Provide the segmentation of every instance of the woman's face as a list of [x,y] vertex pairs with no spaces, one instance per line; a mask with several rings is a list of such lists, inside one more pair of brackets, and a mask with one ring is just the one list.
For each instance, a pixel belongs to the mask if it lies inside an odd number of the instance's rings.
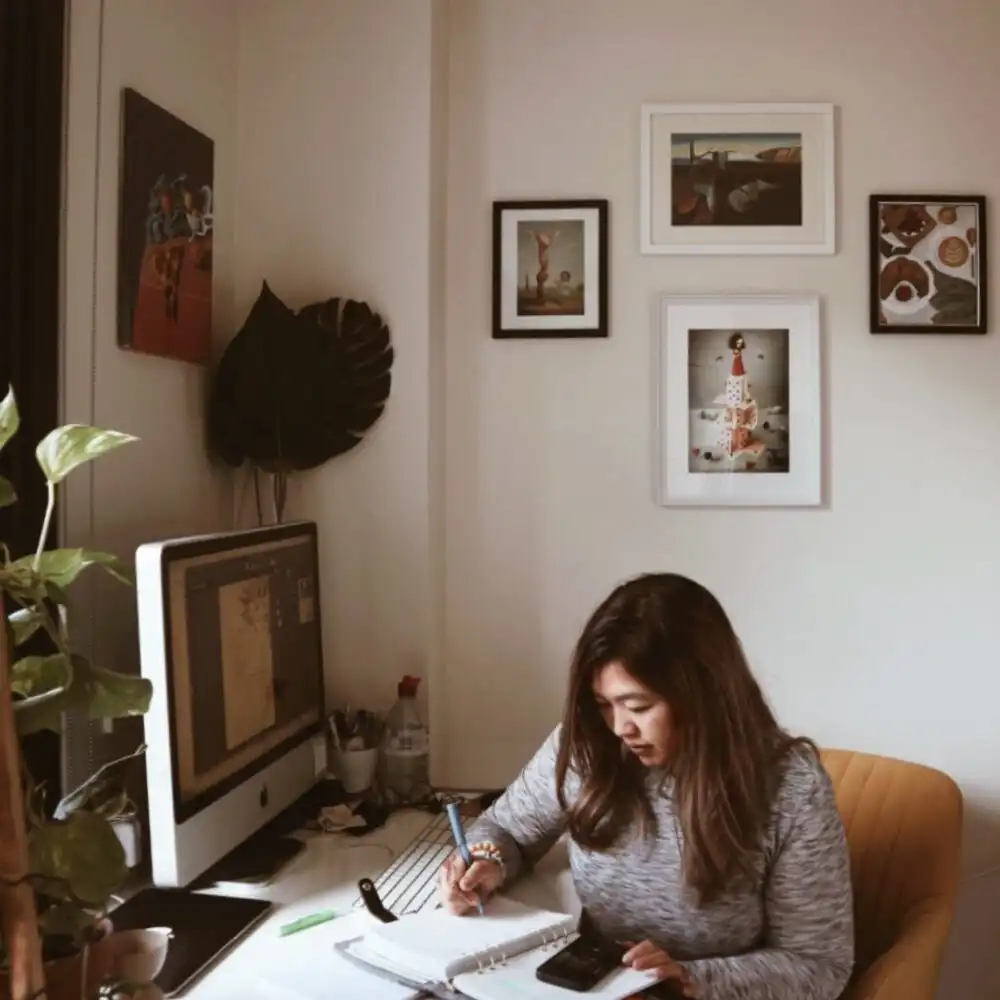
[[663,766],[669,757],[673,734],[672,715],[668,701],[651,691],[630,675],[620,663],[611,662],[596,674],[593,685],[593,694],[607,725],[631,752],[647,767]]

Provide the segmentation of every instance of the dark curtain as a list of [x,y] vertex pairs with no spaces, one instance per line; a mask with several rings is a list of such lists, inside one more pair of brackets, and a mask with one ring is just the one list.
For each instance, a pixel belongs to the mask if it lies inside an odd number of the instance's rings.
[[60,266],[60,234],[62,191],[64,0],[0,0],[0,390],[13,385],[21,415],[21,430],[0,455],[0,471],[14,483],[20,502],[0,511],[0,535],[15,556],[34,550],[46,500],[45,484],[33,457],[37,441],[56,425],[58,414]]
[[[19,432],[0,454],[0,473],[13,482],[19,502],[0,511],[0,538],[15,557],[34,551],[46,504],[46,486],[33,456],[36,443],[57,424],[59,400],[59,317],[61,260],[64,52],[64,0],[0,0],[0,394],[13,386],[22,420]],[[59,740],[54,734],[41,733],[26,740],[25,753],[30,771],[57,795],[59,784]],[[47,650],[20,648],[18,654]],[[58,544],[54,531],[48,545]]]

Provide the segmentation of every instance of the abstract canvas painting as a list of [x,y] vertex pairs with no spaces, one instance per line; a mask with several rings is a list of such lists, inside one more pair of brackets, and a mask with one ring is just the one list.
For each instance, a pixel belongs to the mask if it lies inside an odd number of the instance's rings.
[[979,196],[874,195],[870,197],[870,329],[872,333],[922,333],[981,334],[987,331],[987,290],[985,197]]
[[122,145],[118,247],[118,343],[122,348],[198,364],[208,363],[211,354],[214,199],[214,141],[132,89],[123,92]]

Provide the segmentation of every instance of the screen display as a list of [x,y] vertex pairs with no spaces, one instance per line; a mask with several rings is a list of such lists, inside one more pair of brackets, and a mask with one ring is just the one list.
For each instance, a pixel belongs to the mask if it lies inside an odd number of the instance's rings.
[[261,766],[262,759],[287,741],[320,723],[324,712],[315,537],[298,535],[265,542],[200,553],[169,561],[167,568],[173,739],[178,808]]

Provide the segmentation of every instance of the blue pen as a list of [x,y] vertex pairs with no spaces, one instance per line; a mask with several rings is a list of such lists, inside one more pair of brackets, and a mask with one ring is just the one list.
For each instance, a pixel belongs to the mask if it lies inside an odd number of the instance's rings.
[[[458,803],[450,802],[445,805],[455,842],[461,856],[467,867],[471,867],[472,859],[465,836],[464,825],[460,816]],[[485,912],[481,898],[477,895],[477,909],[480,915]]]

